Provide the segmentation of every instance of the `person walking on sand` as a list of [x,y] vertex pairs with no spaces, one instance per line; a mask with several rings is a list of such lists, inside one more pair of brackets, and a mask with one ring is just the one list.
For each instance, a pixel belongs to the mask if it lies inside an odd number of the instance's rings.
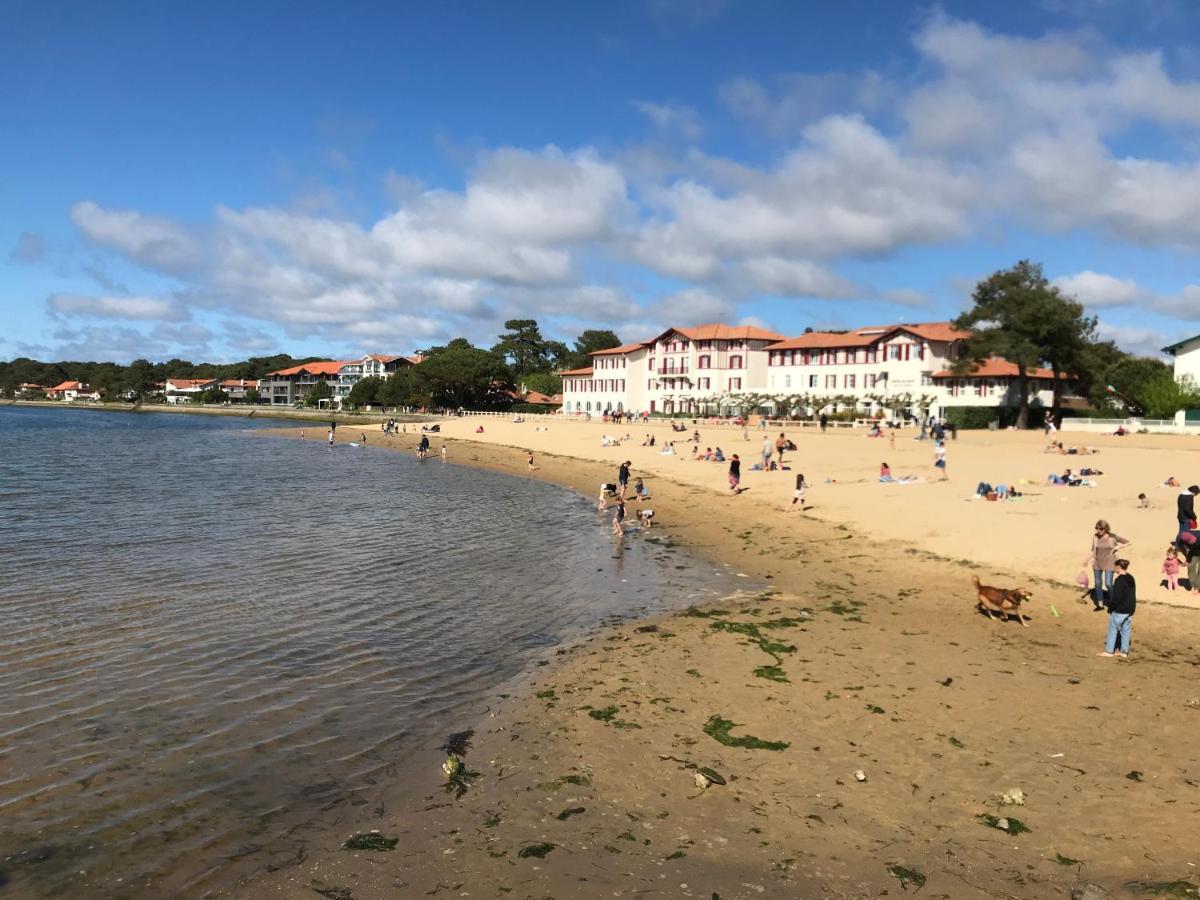
[[783,455],[788,446],[788,442],[785,433],[780,433],[775,442],[775,449],[778,455],[778,464],[781,468],[783,464]]
[[627,460],[620,465],[618,473],[619,497],[623,499],[626,495],[630,476],[630,470],[631,462]]
[[803,513],[804,507],[805,492],[808,487],[803,474],[797,474],[795,483],[795,487],[791,504],[791,508],[798,507]]
[[1162,572],[1165,576],[1167,589],[1171,591],[1177,590],[1179,574],[1181,566],[1177,548],[1173,544],[1168,546],[1162,566]]
[[1111,532],[1110,524],[1105,520],[1098,520],[1095,525],[1089,554],[1085,559],[1083,564],[1092,569],[1094,577],[1093,599],[1094,607],[1093,611],[1104,611],[1105,588],[1111,596],[1118,548],[1131,546],[1131,542]]
[[735,496],[741,492],[740,485],[740,460],[738,454],[733,454],[730,462],[728,476],[731,491]]
[[938,441],[935,445],[935,460],[934,467],[942,472],[939,480],[946,481],[948,477],[945,446],[943,441]]
[[774,446],[769,436],[764,434],[762,446],[762,466],[764,470],[769,470],[774,449]]
[[825,433],[827,429],[828,423],[828,417],[826,413],[822,412],[819,417],[819,424],[821,433]]
[[616,501],[616,507],[613,517],[613,533],[616,535],[623,535],[623,523],[625,516],[625,502],[623,497],[618,497]]
[[1103,657],[1118,657],[1127,658],[1130,652],[1131,630],[1131,621],[1136,609],[1136,580],[1128,573],[1129,565],[1128,560],[1118,558],[1115,562],[1117,576],[1114,582],[1108,606],[1110,616],[1108,627],[1105,651],[1096,655]]

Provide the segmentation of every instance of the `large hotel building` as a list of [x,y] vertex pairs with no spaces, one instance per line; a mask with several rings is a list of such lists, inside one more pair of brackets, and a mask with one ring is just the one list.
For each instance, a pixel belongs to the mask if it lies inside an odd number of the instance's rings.
[[[563,412],[569,414],[620,412],[676,414],[734,414],[751,409],[765,409],[776,415],[821,411],[918,415],[930,412],[942,416],[947,408],[961,406],[991,407],[1018,406],[1015,365],[999,358],[988,359],[963,376],[950,371],[966,336],[946,322],[883,325],[844,332],[808,332],[792,339],[757,327],[715,324],[672,328],[651,339],[591,354],[591,366],[563,372]],[[1053,375],[1046,369],[1027,370],[1032,405],[1051,405]]]

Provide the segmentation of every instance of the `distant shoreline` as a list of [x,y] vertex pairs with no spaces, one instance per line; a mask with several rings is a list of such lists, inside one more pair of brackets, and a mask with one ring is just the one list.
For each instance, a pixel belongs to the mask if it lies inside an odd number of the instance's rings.
[[279,409],[272,406],[233,406],[147,405],[104,403],[73,403],[57,401],[34,401],[14,400],[5,402],[4,406],[18,408],[66,409],[83,411],[125,413],[158,413],[218,416],[241,418],[267,418],[297,421],[336,421],[340,423],[367,424],[380,423],[389,417],[404,421],[418,421],[426,417],[411,414],[401,415],[377,413],[354,413],[288,409]]

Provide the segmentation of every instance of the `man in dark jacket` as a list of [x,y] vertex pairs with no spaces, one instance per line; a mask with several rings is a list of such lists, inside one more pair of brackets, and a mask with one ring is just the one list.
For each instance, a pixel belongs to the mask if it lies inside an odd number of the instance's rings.
[[[1115,562],[1116,577],[1108,599],[1108,607],[1110,615],[1105,652],[1097,655],[1105,657],[1119,656],[1123,658],[1127,657],[1130,649],[1131,620],[1136,608],[1136,582],[1129,572],[1129,560],[1119,559]],[[1121,643],[1118,651],[1118,636]]]
[[1200,493],[1200,486],[1193,485],[1180,493],[1177,498],[1177,514],[1180,532],[1193,530],[1191,522],[1196,519],[1195,506],[1195,496]]

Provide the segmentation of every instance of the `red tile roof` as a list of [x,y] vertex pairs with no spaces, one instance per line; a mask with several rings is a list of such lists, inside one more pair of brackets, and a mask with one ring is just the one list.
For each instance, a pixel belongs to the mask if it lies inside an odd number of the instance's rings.
[[48,389],[47,393],[62,392],[69,390],[83,390],[87,386],[77,381],[64,381],[55,387]]
[[166,381],[174,387],[174,389],[183,390],[197,387],[201,385],[213,384],[217,380],[212,378],[191,379],[177,378],[171,378]]
[[590,352],[588,356],[609,355],[620,355],[631,352],[646,346],[650,342],[636,342],[626,344],[613,348]]
[[558,373],[561,377],[577,376],[590,376],[594,374],[594,367],[590,366],[586,367],[563,371]]
[[906,323],[865,327],[846,332],[811,332],[773,344],[767,349],[776,350],[841,348],[868,346],[900,332],[906,332],[929,341],[947,342],[969,337],[969,332],[957,330],[948,322]]
[[733,326],[717,323],[707,323],[688,328],[674,328],[669,330],[682,334],[691,340],[758,340],[775,341],[784,339],[784,335],[754,326],[745,325]]
[[526,403],[538,405],[561,405],[562,400],[561,395],[550,396],[540,392],[532,391],[528,391],[522,399]]
[[354,361],[322,361],[303,364],[268,373],[268,375],[287,376],[297,375],[303,373],[318,375],[337,375],[342,366],[353,364]]
[[[1015,377],[1018,375],[1018,368],[1016,364],[997,357],[992,357],[977,364],[967,373],[956,373],[951,370],[945,370],[935,373],[931,377],[936,379],[947,378]],[[1042,368],[1029,368],[1025,370],[1028,378],[1053,379],[1053,370]],[[1059,377],[1067,378],[1065,374]]]
[[232,387],[235,388],[257,388],[260,383],[256,380],[243,380],[234,379],[230,380],[223,380],[220,384],[222,388]]

